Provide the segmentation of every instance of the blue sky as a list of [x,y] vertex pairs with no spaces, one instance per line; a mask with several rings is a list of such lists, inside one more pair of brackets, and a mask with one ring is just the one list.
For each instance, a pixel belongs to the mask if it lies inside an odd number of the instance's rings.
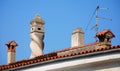
[[[30,34],[30,22],[34,17],[36,14],[40,14],[40,16],[44,19],[45,23],[45,36],[44,40],[45,46],[44,53],[48,53],[54,51],[59,50],[70,47],[71,45],[71,34],[74,29],[78,27],[81,27],[85,33],[85,44],[94,42],[95,41],[94,38],[95,32],[94,28],[92,31],[91,29],[95,24],[95,14],[90,24],[89,21],[97,5],[101,6],[99,7],[109,8],[109,10],[100,10],[98,15],[106,18],[110,18],[113,20],[111,21],[110,21],[99,19],[99,31],[106,29],[110,29],[114,33],[116,37],[114,39],[113,37],[112,44],[115,45],[119,45],[120,43],[120,35],[119,30],[120,23],[119,25],[120,17],[120,0],[99,0],[99,3],[98,0],[0,0],[0,56],[0,65],[3,64],[7,64],[7,47],[4,45],[11,40],[15,40],[18,44],[19,45],[16,50],[16,61],[24,59],[29,58],[31,51],[29,45],[31,40],[30,37],[29,32]],[[89,25],[86,31],[86,27],[89,22]]]

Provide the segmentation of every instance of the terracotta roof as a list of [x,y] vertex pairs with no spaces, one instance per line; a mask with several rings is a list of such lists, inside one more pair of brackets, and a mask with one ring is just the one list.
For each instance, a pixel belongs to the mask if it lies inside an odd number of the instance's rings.
[[50,53],[35,57],[36,58],[31,59],[27,59],[19,61],[5,65],[0,66],[0,70],[5,70],[19,67],[25,66],[36,63],[40,63],[46,61],[50,61],[51,60],[65,58],[74,56],[86,54],[93,53],[97,52],[110,50],[115,49],[116,49],[120,48],[120,45],[116,46],[110,46],[102,48],[98,48],[88,49],[78,52],[74,52],[70,54],[58,55],[56,54],[63,52],[72,50],[76,49],[80,49],[78,48],[82,49],[86,47],[94,46],[95,45],[100,44],[97,42],[89,44],[88,44],[84,46],[71,48],[67,48],[63,50],[58,51]]
[[113,35],[114,38],[116,36],[109,30],[104,30],[95,35],[98,36],[104,35],[109,32],[110,33]]

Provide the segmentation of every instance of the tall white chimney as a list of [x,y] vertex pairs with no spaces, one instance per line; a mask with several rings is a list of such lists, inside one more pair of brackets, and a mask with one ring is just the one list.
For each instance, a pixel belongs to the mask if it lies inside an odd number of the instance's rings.
[[44,41],[44,25],[45,23],[42,18],[38,15],[36,15],[34,19],[31,21],[30,26],[30,30],[31,28],[30,32],[30,36],[32,40],[31,40],[30,44],[31,52],[32,50],[30,58],[34,58],[35,57],[43,54],[44,44],[43,39]]
[[81,28],[77,28],[73,31],[71,41],[71,47],[80,46],[84,45],[84,33]]
[[16,46],[18,46],[18,45],[15,41],[11,41],[6,44],[8,48],[8,64],[14,62],[15,62],[16,54]]

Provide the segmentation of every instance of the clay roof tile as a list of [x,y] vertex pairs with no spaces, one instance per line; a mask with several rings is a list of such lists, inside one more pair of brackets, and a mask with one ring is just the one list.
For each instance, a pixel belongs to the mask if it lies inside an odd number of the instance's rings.
[[113,35],[114,38],[116,36],[109,30],[104,30],[96,34],[97,37],[100,36],[104,35],[109,32]]

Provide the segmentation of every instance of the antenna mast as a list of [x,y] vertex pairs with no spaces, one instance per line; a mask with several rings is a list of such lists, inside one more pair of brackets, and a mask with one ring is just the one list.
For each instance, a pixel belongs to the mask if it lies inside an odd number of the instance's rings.
[[96,11],[96,26],[95,31],[96,29],[96,35],[98,32],[98,14],[99,6],[97,6]]
[[[97,35],[98,32],[98,14],[99,6],[97,6],[96,11],[96,22],[95,29]],[[95,35],[95,40],[98,41],[96,37]]]
[[[96,8],[96,25],[92,28],[95,28],[96,34],[98,33],[98,28],[99,30],[98,25],[99,21],[98,20],[99,18],[112,21],[112,19],[104,18],[105,17],[100,17],[98,16],[98,12],[100,9],[103,10],[107,10],[109,8],[100,8],[98,5]],[[96,42],[97,40],[96,35],[95,37]]]

